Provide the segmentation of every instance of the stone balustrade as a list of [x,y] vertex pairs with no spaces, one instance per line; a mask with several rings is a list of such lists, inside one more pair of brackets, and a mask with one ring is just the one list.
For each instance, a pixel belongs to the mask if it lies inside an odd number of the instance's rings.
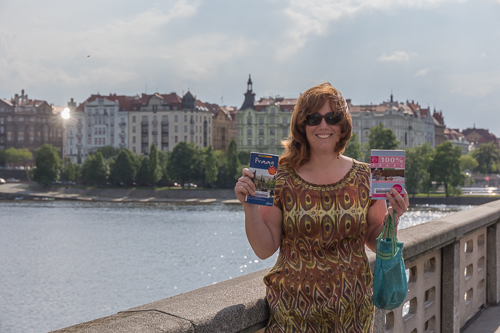
[[[374,333],[393,333],[457,332],[483,308],[491,304],[497,304],[500,300],[500,200],[498,200],[419,225],[399,231],[398,238],[405,244],[403,253],[409,281],[409,290],[407,298],[401,307],[391,311],[375,310]],[[162,332],[173,333],[196,332],[255,332],[264,327],[269,314],[265,297],[265,289],[262,279],[268,269],[151,303],[110,316],[62,329],[55,332]],[[375,255],[367,249],[370,266],[374,267]]]

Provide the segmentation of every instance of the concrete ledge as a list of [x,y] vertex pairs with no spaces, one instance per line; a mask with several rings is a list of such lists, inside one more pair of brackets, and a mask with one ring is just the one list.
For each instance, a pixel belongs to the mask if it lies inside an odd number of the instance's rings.
[[160,312],[150,311],[148,312],[140,312],[120,313],[88,322],[76,325],[66,328],[54,331],[58,333],[98,333],[121,332],[125,333],[150,332],[188,333],[195,332],[194,328],[189,321]]

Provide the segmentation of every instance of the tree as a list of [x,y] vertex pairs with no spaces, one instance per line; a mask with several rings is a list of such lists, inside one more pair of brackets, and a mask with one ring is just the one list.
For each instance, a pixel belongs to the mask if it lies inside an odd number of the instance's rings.
[[141,184],[141,186],[150,184],[149,183],[149,158],[145,156],[145,157],[142,158],[140,167],[136,175],[136,179],[139,184]]
[[217,179],[217,175],[218,171],[217,162],[214,151],[213,152],[212,147],[211,144],[205,152],[205,178],[206,180],[209,184],[215,182]]
[[500,160],[500,151],[498,147],[493,143],[488,143],[484,144],[480,144],[472,153],[472,156],[476,159],[479,164],[477,170],[481,172],[486,174],[493,173],[497,171],[497,164]]
[[72,162],[70,158],[65,158],[62,172],[62,179],[66,180],[73,181],[76,179],[76,173],[75,166]]
[[29,149],[25,148],[17,149],[12,147],[5,150],[5,162],[8,164],[17,164],[21,163],[23,164],[27,161],[31,160],[33,158],[33,154],[31,153]]
[[245,151],[241,151],[238,153],[238,157],[240,164],[247,165],[249,165],[250,161],[250,152]]
[[449,197],[449,194],[454,192],[456,187],[459,185],[464,185],[465,179],[465,174],[461,171],[460,164],[461,148],[457,146],[453,146],[452,142],[446,141],[435,148],[435,155],[430,165],[429,169],[430,179],[438,184],[444,185],[445,189],[446,197]]
[[105,160],[115,157],[119,154],[120,150],[119,148],[116,148],[110,145],[109,145],[98,148],[95,152],[95,153],[100,152]]
[[467,172],[469,172],[478,168],[479,164],[477,160],[476,160],[470,153],[466,155],[462,155],[460,158],[460,164],[462,171]]
[[157,182],[161,179],[162,175],[162,173],[159,164],[158,155],[158,151],[156,145],[153,143],[150,147],[148,169],[148,182],[155,186]]
[[169,154],[160,150],[158,150],[158,158],[161,175],[160,184],[164,185],[168,184],[170,180],[167,171],[167,167],[169,158]]
[[397,149],[401,143],[397,140],[396,136],[391,128],[385,128],[381,122],[380,124],[374,127],[370,128],[368,136],[369,140],[367,143],[367,152],[373,149],[386,149],[390,150]]
[[429,143],[422,144],[423,145],[405,150],[405,185],[408,192],[414,196],[419,189],[423,189],[428,191],[431,188],[425,185],[429,185],[428,168],[429,164],[432,159],[433,149]]
[[59,170],[61,165],[61,161],[58,150],[53,146],[49,144],[45,144],[35,150],[35,165],[36,167],[33,173],[33,180],[37,182],[42,185],[47,186],[59,178]]
[[351,137],[348,143],[347,144],[346,149],[344,153],[344,155],[348,156],[354,159],[359,160],[362,158],[363,154],[362,149],[362,145],[359,141],[358,135],[356,133],[352,133]]
[[5,154],[5,150],[0,149],[0,166],[5,166],[6,160]]
[[167,171],[171,178],[176,180],[180,180],[182,185],[192,178],[193,172],[193,158],[196,152],[196,147],[193,143],[179,142],[174,148],[170,156],[169,162],[167,166]]
[[88,156],[87,157],[82,166],[82,176],[85,182],[89,184],[101,184],[105,182],[107,178],[109,173],[108,166],[105,161],[101,153],[98,152]]
[[239,173],[238,166],[239,165],[238,160],[238,155],[236,142],[232,138],[227,149],[226,154],[226,169],[228,180],[232,183],[234,183],[238,177]]
[[136,170],[133,161],[130,156],[124,149],[121,150],[116,159],[112,165],[110,169],[110,176],[111,180],[115,183],[119,183],[128,184],[132,182],[135,178]]

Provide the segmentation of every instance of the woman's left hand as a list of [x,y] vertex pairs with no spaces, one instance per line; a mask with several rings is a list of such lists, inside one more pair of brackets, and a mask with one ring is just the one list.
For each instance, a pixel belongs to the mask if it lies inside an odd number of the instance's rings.
[[409,199],[408,194],[406,190],[404,192],[404,199],[401,195],[396,189],[392,188],[390,193],[386,193],[386,197],[389,202],[388,213],[390,216],[394,211],[396,215],[395,218],[396,219],[395,224],[396,226],[399,222],[399,218],[403,215],[403,213],[407,211],[409,204]]

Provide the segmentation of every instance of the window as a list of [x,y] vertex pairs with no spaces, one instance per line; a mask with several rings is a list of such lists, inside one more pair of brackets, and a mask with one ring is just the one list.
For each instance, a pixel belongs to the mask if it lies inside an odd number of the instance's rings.
[[270,140],[270,145],[275,145],[275,140],[273,139]]
[[136,133],[136,128],[134,125],[132,128],[132,133]]
[[193,140],[193,136],[190,136],[190,142],[195,142]]
[[276,111],[276,109],[275,108],[271,108],[271,115],[275,115]]
[[157,112],[157,105],[154,105],[152,106],[153,112]]
[[178,115],[175,115],[174,118],[174,122],[178,122]]
[[262,146],[264,145],[264,140],[262,139],[259,140],[259,145]]
[[4,124],[4,117],[0,117],[0,124]]
[[187,122],[187,115],[184,115],[184,122]]
[[272,128],[270,130],[270,135],[275,135],[275,130],[276,129]]
[[136,144],[134,143],[136,143],[136,138],[134,135],[132,138],[132,143]]
[[88,144],[91,145],[91,138],[88,138]]
[[24,122],[24,117],[20,117],[22,116],[18,117],[18,121],[20,122]]
[[148,120],[148,116],[142,116],[142,122],[146,122],[147,124]]
[[270,124],[275,124],[275,119],[276,118],[272,117],[270,119]]
[[259,118],[259,125],[263,125],[264,123],[264,118]]
[[250,118],[247,118],[247,123],[248,125],[252,125],[252,118],[248,117]]
[[162,115],[162,121],[164,122],[168,122],[168,115],[164,115],[163,117]]
[[263,128],[259,128],[259,135],[264,135],[264,129]]
[[187,132],[187,125],[184,125],[184,132]]
[[136,116],[133,116],[132,118],[132,122],[135,123],[136,121]]
[[178,127],[179,126],[175,125],[174,130],[175,133],[179,132],[178,131]]
[[174,143],[178,143],[178,136],[175,136],[174,139]]
[[252,129],[247,129],[247,135],[252,135]]
[[136,147],[134,145],[133,150],[133,152],[136,153]]
[[287,137],[288,135],[288,129],[284,128],[283,131],[283,137]]
[[187,136],[184,136],[184,142],[187,142]]
[[247,141],[247,145],[250,145],[248,146],[252,145],[252,143],[251,139],[248,139]]

